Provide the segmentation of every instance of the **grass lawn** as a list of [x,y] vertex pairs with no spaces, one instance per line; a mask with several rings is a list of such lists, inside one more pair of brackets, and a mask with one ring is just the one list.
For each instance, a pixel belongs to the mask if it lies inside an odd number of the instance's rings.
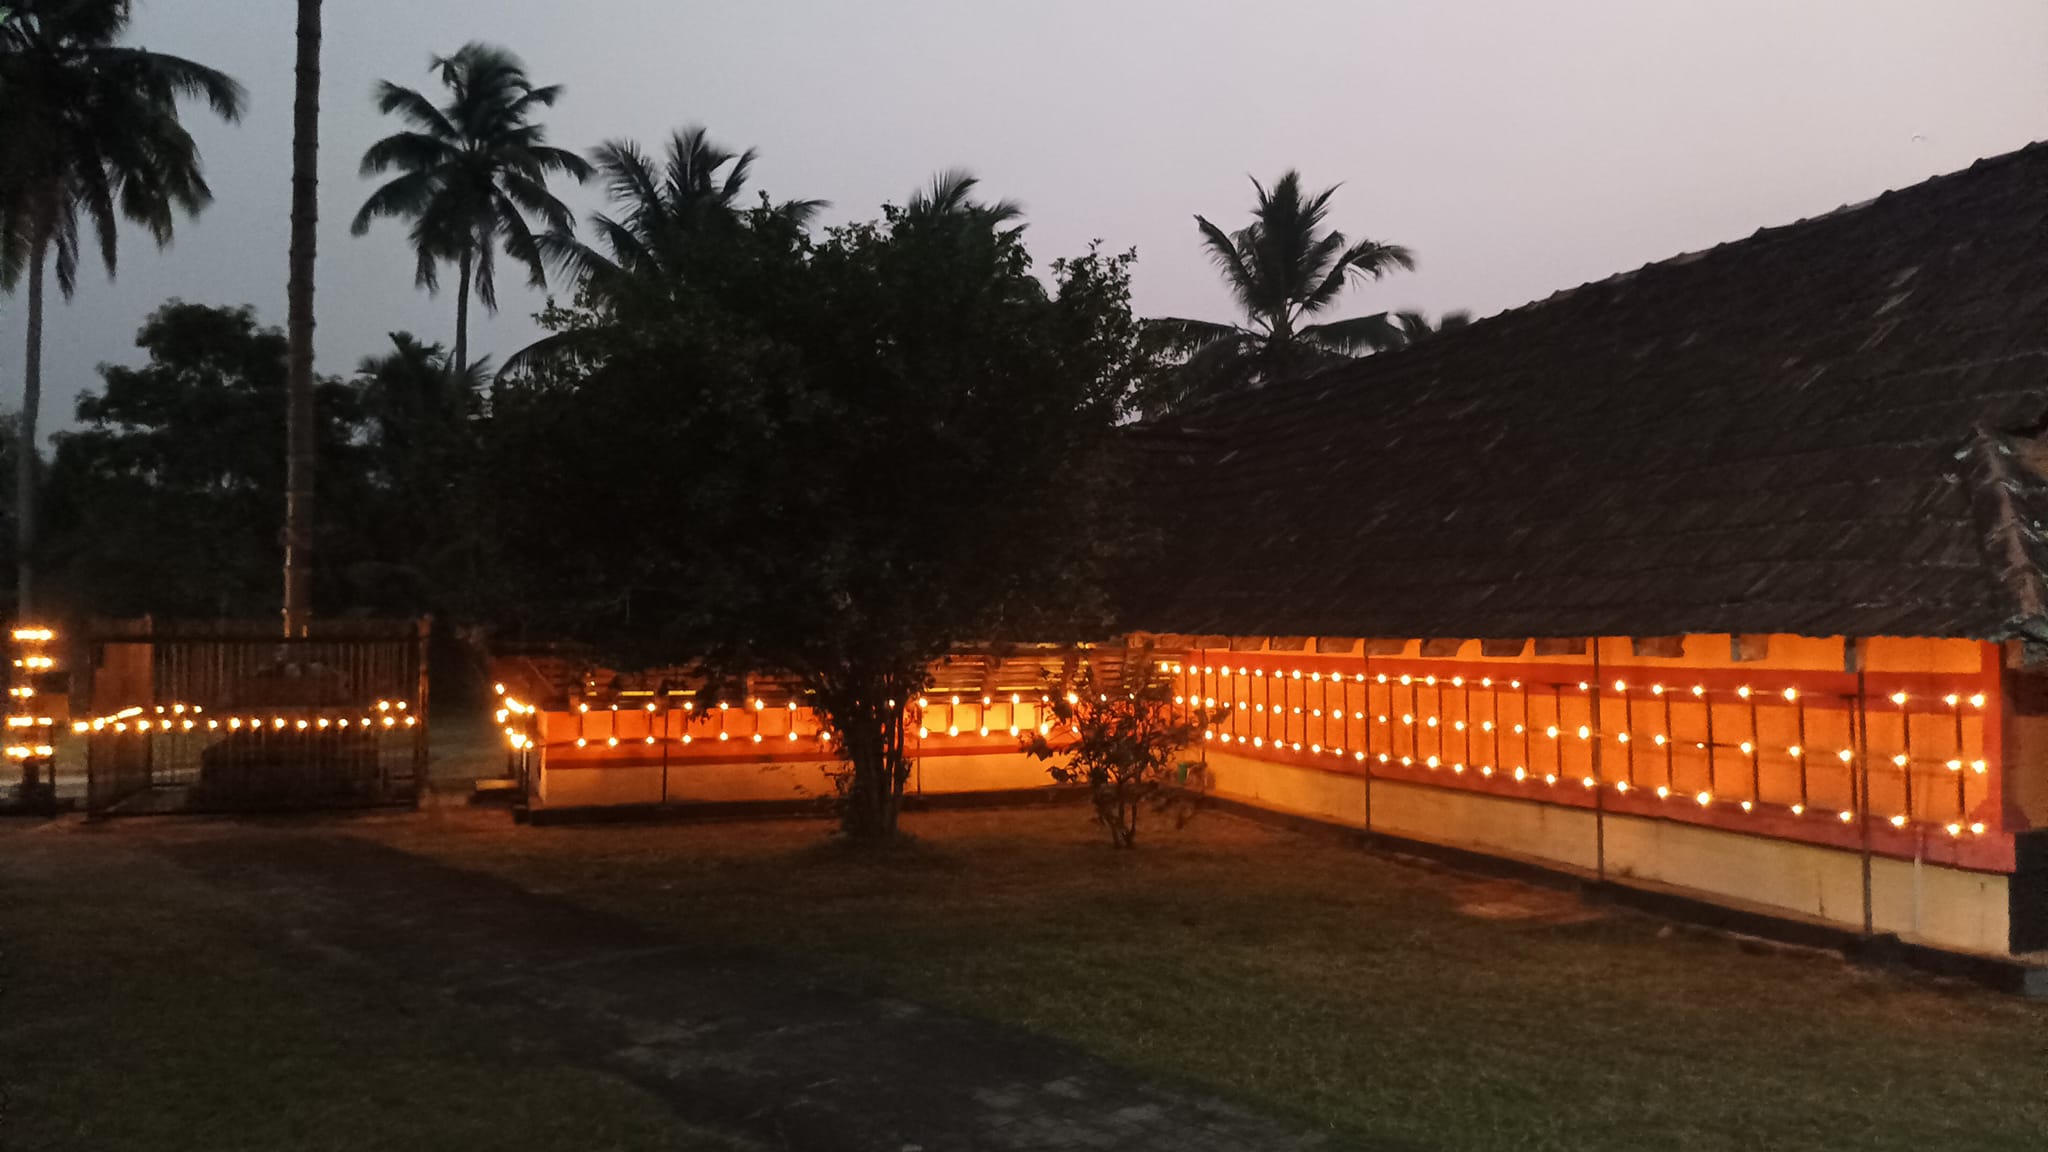
[[[1073,1040],[1116,1061],[1196,1079],[1240,1100],[1366,1138],[1453,1149],[2040,1149],[2048,1146],[2048,1008],[1916,978],[1865,973],[1828,958],[1766,951],[1624,913],[1590,915],[1567,898],[1404,866],[1335,844],[1210,815],[1179,832],[1154,827],[1135,853],[1113,854],[1078,809],[910,816],[917,843],[902,851],[857,854],[826,842],[822,825],[802,822],[654,827],[518,828],[476,816],[365,827],[363,835],[631,916],[684,936],[752,948],[886,982],[905,994]],[[457,1051],[421,1039],[425,1065],[391,1079],[425,1078],[444,1091],[498,1077],[457,1070]]]
[[622,1080],[507,1050],[451,1009],[401,998],[347,967],[264,928],[260,919],[162,862],[104,836],[0,823],[0,1150],[38,1150],[377,1150],[704,1149],[729,1146],[679,1129],[667,1108]]

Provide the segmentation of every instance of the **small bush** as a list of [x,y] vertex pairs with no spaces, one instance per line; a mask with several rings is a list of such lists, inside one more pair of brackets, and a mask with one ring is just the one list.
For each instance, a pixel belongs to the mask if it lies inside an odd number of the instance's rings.
[[1181,824],[1193,812],[1189,793],[1201,791],[1207,769],[1199,761],[1179,759],[1181,752],[1197,741],[1207,715],[1192,703],[1176,704],[1171,686],[1148,651],[1127,664],[1121,683],[1099,682],[1093,667],[1084,665],[1072,679],[1054,685],[1050,696],[1057,723],[1050,732],[1035,732],[1024,739],[1024,751],[1040,759],[1056,761],[1048,771],[1058,783],[1086,783],[1098,818],[1118,849],[1135,845],[1140,808],[1173,809]]

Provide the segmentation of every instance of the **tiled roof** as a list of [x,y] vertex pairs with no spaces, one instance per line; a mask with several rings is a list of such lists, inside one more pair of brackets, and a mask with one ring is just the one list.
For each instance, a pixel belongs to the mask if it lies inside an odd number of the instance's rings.
[[2032,439],[2048,419],[2048,145],[2036,145],[1862,204],[1554,295],[1408,348],[1208,406],[1140,436],[1154,465],[1151,496],[1170,521],[1166,553],[1136,585],[1125,623],[1136,629],[1189,633],[1490,638],[1723,632],[2000,638],[2044,634],[2041,449]]

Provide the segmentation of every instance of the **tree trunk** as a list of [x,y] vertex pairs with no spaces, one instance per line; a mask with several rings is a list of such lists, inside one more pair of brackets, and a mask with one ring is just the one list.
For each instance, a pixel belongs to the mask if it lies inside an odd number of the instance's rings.
[[315,273],[318,212],[318,176],[317,172],[322,0],[299,0],[291,190],[291,235],[289,252],[288,325],[287,496],[286,508],[283,624],[286,635],[301,634],[310,620],[311,559],[314,531],[315,414],[313,404],[313,357]]
[[27,337],[23,399],[17,446],[15,510],[17,535],[17,581],[16,620],[25,622],[33,619],[33,556],[36,540],[37,483],[38,459],[36,445],[40,399],[45,297],[45,271],[51,231],[46,221],[38,221],[31,241],[28,288]]
[[472,256],[466,247],[459,259],[459,284],[457,326],[452,364],[456,379],[462,379],[468,366],[467,347],[467,333],[472,272]]
[[842,752],[852,776],[841,806],[842,830],[857,841],[881,841],[895,838],[904,789],[909,776],[905,724],[907,693],[901,691],[904,682],[884,677],[880,682],[847,694],[821,694],[826,710],[842,741]]

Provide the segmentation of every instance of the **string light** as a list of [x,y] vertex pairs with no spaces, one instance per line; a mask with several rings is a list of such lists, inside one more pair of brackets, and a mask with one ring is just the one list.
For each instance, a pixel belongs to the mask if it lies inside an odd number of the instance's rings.
[[[1260,718],[1249,733],[1235,734],[1210,727],[1202,732],[1205,743],[1244,746],[1270,756],[1296,754],[1343,759],[1348,754],[1355,763],[1400,763],[1403,767],[1450,768],[1452,773],[1463,777],[1469,767],[1490,781],[1496,771],[1494,764],[1453,760],[1440,748],[1433,754],[1417,749],[1406,755],[1363,748],[1347,748],[1318,739],[1309,743],[1308,735],[1336,736],[1339,722],[1347,735],[1355,735],[1348,725],[1353,721],[1365,724],[1370,734],[1372,724],[1387,725],[1397,715],[1402,726],[1411,729],[1447,730],[1468,736],[1475,729],[1489,736],[1506,729],[1525,739],[1530,729],[1526,722],[1497,723],[1501,708],[1497,703],[1493,716],[1481,720],[1483,706],[1468,694],[1461,709],[1437,695],[1435,712],[1419,706],[1408,711],[1373,712],[1370,695],[1365,702],[1353,702],[1341,690],[1346,683],[1436,687],[1496,687],[1492,676],[1467,678],[1461,672],[1388,672],[1346,674],[1319,668],[1228,666],[1190,667],[1162,660],[1160,670],[1174,674],[1231,675],[1268,680],[1286,680],[1336,685],[1340,699],[1332,702],[1326,692],[1318,702],[1312,696],[1298,705],[1286,700],[1219,701],[1213,696],[1199,695],[1197,682],[1190,680],[1171,693],[1175,707],[1199,707],[1242,716],[1248,722],[1255,715]],[[1014,739],[1028,727],[1014,710],[1007,726],[991,724],[987,709],[996,705],[994,695],[981,695],[982,714],[961,718],[957,711],[964,697],[950,694],[946,697],[956,709],[953,715],[918,725],[919,739],[930,739],[943,718],[944,738],[973,740]],[[1700,682],[1690,686],[1694,700],[1728,697],[1750,702],[1753,729],[1757,696],[1795,706],[1805,699],[1799,686],[1767,688],[1745,685],[1712,688]],[[1689,755],[1733,746],[1751,760],[1767,755],[1768,748],[1760,747],[1753,730],[1749,739],[1722,743],[1683,736]],[[1775,810],[1799,817],[1805,813],[1806,803],[1772,806],[1752,795],[1748,798],[1727,797],[1726,807],[1746,813]],[[1596,735],[1591,724],[1569,725],[1559,716],[1556,722],[1536,726],[1552,740],[1559,740],[1568,728],[1584,742]],[[1870,747],[1871,758],[1907,772],[1914,767],[1912,754],[1901,749]],[[1652,791],[1660,800],[1670,798],[1669,785],[1651,786],[1624,781],[1613,781],[1617,795],[1630,796],[1639,791]],[[1988,773],[1987,762],[1957,757],[1945,760],[1929,759],[1927,764],[1941,763],[1948,771],[1960,773],[1967,762],[1976,774]],[[1975,707],[1985,707],[1985,694],[1924,696],[1929,706],[1937,699],[1953,709],[1967,700]],[[797,740],[797,702],[789,701],[777,705],[791,712],[791,726],[781,733],[787,742]],[[1294,740],[1282,727],[1290,717],[1304,717],[1302,740]],[[1622,729],[1613,733],[1617,745],[1626,746],[1645,738],[1646,734]],[[1714,791],[1703,789],[1689,794],[1703,808],[1717,808]],[[1672,733],[1647,733],[1656,748],[1668,750],[1675,746]],[[1905,690],[1895,690],[1884,694],[1891,702],[1905,709],[1914,702]],[[1532,774],[1526,765],[1499,769],[1521,784]],[[1943,824],[1929,821],[1930,826],[1950,830],[1950,835],[1961,836],[1968,827],[1960,821]],[[759,731],[718,734],[720,741],[742,736],[760,744],[764,735]],[[1795,762],[1803,760],[1805,748],[1797,743],[1784,746],[1785,755]],[[1626,677],[1609,680],[1615,693],[1625,695],[1633,690]],[[1844,747],[1835,753],[1843,765],[1856,763],[1857,751]],[[1580,777],[1587,789],[1598,790],[1603,784],[1596,773]],[[1897,827],[1909,827],[1914,819],[1909,815],[1885,818]],[[1540,771],[1547,786],[1559,783],[1559,771]],[[1648,684],[1651,695],[1664,696],[1665,684]],[[1022,707],[1021,694],[1009,693],[1012,709]],[[1519,679],[1501,682],[1516,692],[1524,688]],[[767,706],[763,700],[751,697],[748,701],[757,712]],[[1052,725],[1040,716],[1039,734],[1049,733]],[[1593,691],[1592,682],[1576,681],[1582,691]],[[1553,690],[1567,685],[1533,685],[1541,690]],[[1849,809],[1843,819],[1853,824],[1857,814]],[[1425,695],[1413,702],[1428,706],[1432,701]],[[822,742],[830,739],[822,729],[817,735]],[[1480,750],[1468,742],[1467,754]],[[920,696],[919,706],[928,706],[930,701]],[[1069,692],[1069,703],[1078,703],[1078,698]],[[687,736],[669,743],[688,743]],[[644,743],[663,742],[649,736]],[[520,713],[501,706],[500,712]],[[1379,701],[1403,704],[1408,700]],[[1277,686],[1272,695],[1281,695]]]

